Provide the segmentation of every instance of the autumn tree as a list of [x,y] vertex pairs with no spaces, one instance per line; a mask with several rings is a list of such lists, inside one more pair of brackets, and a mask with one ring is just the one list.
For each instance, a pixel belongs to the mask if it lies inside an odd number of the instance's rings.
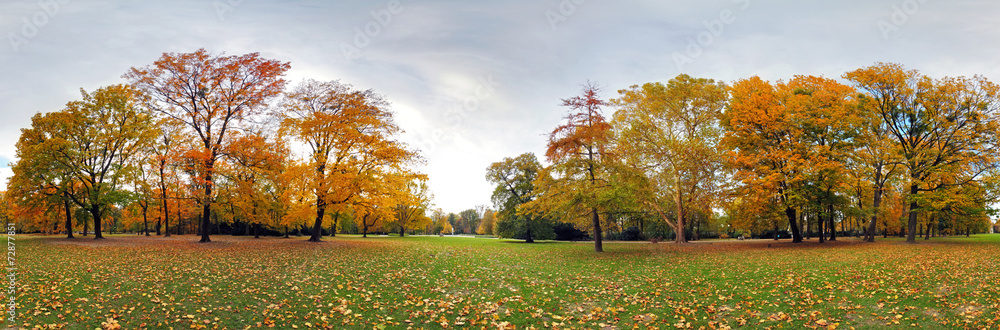
[[[866,94],[872,104],[869,108],[877,112],[885,124],[887,134],[894,142],[895,151],[900,155],[900,160],[908,175],[908,191],[909,213],[907,224],[907,242],[915,243],[920,193],[933,191],[950,186],[971,184],[976,181],[993,166],[995,160],[996,140],[998,101],[998,86],[981,76],[934,79],[924,76],[913,70],[907,70],[900,64],[880,63],[846,73],[845,77]],[[952,180],[941,180],[950,176]]]
[[476,230],[479,226],[481,219],[479,212],[475,209],[468,209],[459,213],[460,218],[463,225],[462,232],[468,234],[475,234]]
[[824,226],[831,231],[830,240],[836,240],[834,206],[843,204],[844,199],[840,192],[848,189],[846,177],[848,156],[853,152],[860,120],[854,100],[855,93],[853,88],[839,83],[831,79],[812,76],[797,76],[786,83],[779,83],[777,87],[794,130],[797,134],[793,142],[799,144],[798,149],[801,154],[800,170],[804,178],[802,194],[814,202],[820,243],[825,241]]
[[247,119],[262,112],[266,108],[268,100],[280,94],[286,82],[280,77],[290,68],[289,64],[263,58],[257,53],[235,56],[212,55],[202,48],[192,53],[165,53],[150,66],[132,69],[124,75],[135,87],[143,91],[148,98],[147,104],[153,109],[168,117],[183,123],[198,139],[202,148],[199,155],[204,170],[198,179],[203,185],[203,205],[201,242],[210,242],[209,234],[215,163],[226,146],[227,136]]
[[753,200],[772,202],[776,202],[781,205],[791,230],[793,242],[801,242],[802,238],[797,220],[797,208],[804,202],[800,189],[804,179],[802,171],[803,159],[801,151],[796,139],[800,134],[793,123],[777,89],[770,83],[756,76],[734,82],[730,90],[731,100],[720,122],[726,130],[722,142],[729,150],[727,157],[729,164],[736,170],[734,178],[742,184],[738,189],[745,195],[753,196]]
[[70,175],[62,180],[78,182],[72,192],[68,189],[63,191],[73,202],[91,213],[95,226],[95,239],[102,239],[102,216],[117,203],[125,201],[127,193],[122,189],[137,169],[137,157],[151,139],[151,115],[141,105],[138,92],[126,85],[116,85],[101,88],[91,93],[82,91],[83,100],[69,102],[64,110],[37,117],[39,128],[45,128],[30,145],[25,145],[25,162],[29,163],[40,159],[48,162],[50,167]]
[[447,214],[440,208],[436,208],[432,210],[430,217],[432,222],[428,225],[427,232],[433,234],[452,233],[452,228],[448,220]]
[[282,140],[273,138],[263,131],[248,131],[232,135],[232,140],[223,152],[228,161],[221,165],[217,174],[222,181],[220,192],[225,191],[225,201],[230,210],[227,216],[235,222],[242,222],[255,227],[268,222],[274,209],[273,203],[277,201],[278,177],[285,169],[288,163],[290,151]]
[[139,208],[142,218],[143,231],[146,236],[150,236],[149,231],[149,210],[152,202],[156,200],[155,191],[153,184],[153,172],[155,169],[155,160],[149,152],[152,148],[148,147],[144,150],[142,150],[136,165],[136,169],[133,173],[132,184],[131,204]]
[[[722,132],[717,122],[727,101],[726,85],[710,79],[695,78],[682,74],[666,83],[649,83],[620,91],[621,98],[612,101],[620,108],[615,114],[614,124],[617,137],[618,152],[626,165],[645,181],[645,189],[635,189],[642,204],[655,210],[662,220],[671,226],[676,234],[675,243],[686,243],[684,231],[685,217],[694,210],[710,210],[713,197],[718,191],[722,177],[722,159],[717,144]],[[672,221],[662,209],[672,201],[676,209],[675,216],[676,221]]]
[[[167,229],[164,234],[165,238],[170,236],[169,201],[173,197],[168,193],[172,190],[175,190],[176,174],[174,170],[174,166],[178,161],[180,148],[178,146],[184,144],[188,144],[181,130],[183,128],[181,123],[168,117],[158,119],[156,125],[158,132],[155,142],[151,148],[152,154],[151,156],[157,178],[156,183],[156,187],[159,193],[159,200],[160,212],[164,227]],[[156,227],[157,236],[160,234],[160,225],[158,219]]]
[[10,201],[8,191],[0,191],[0,219],[3,219],[4,227],[8,227],[7,226],[11,219],[10,214],[12,210],[11,199]]
[[16,145],[18,161],[12,167],[13,175],[8,183],[10,202],[19,204],[19,208],[12,208],[12,210],[25,211],[29,209],[42,210],[52,209],[58,205],[64,208],[67,238],[74,238],[71,207],[72,201],[69,195],[74,194],[77,182],[71,170],[50,159],[55,156],[50,149],[45,148],[53,146],[47,140],[60,137],[61,133],[55,125],[61,121],[60,117],[64,117],[66,113],[58,112],[46,114],[36,114],[32,119],[32,127],[28,129],[22,129],[22,133]]
[[422,161],[418,155],[394,138],[401,131],[394,121],[392,112],[388,110],[388,102],[372,90],[356,90],[352,86],[335,81],[325,82],[307,80],[286,94],[279,115],[282,119],[282,131],[309,146],[310,153],[307,157],[314,169],[312,184],[315,196],[316,210],[313,233],[309,241],[320,242],[322,222],[328,207],[334,205],[349,205],[367,189],[369,193],[380,184],[369,180],[383,172],[399,170],[405,165]]
[[476,234],[483,235],[494,235],[495,212],[491,209],[484,209],[483,214],[479,226],[476,230]]
[[609,104],[598,96],[599,88],[593,83],[584,84],[581,95],[562,100],[562,105],[568,108],[564,123],[555,128],[549,135],[546,157],[553,165],[546,172],[553,174],[539,176],[540,180],[537,184],[539,197],[530,208],[535,210],[544,209],[562,210],[570,215],[570,219],[576,219],[585,214],[589,219],[595,240],[594,251],[603,252],[600,211],[607,206],[610,199],[607,194],[610,187],[610,173],[608,165],[612,160],[610,135],[611,125],[605,120],[601,108]]
[[426,214],[431,204],[433,196],[429,191],[427,187],[426,180],[422,178],[417,179],[407,183],[405,189],[401,191],[401,195],[393,209],[394,214],[392,227],[399,229],[400,237],[404,237],[407,229],[414,230],[425,227],[431,220]]

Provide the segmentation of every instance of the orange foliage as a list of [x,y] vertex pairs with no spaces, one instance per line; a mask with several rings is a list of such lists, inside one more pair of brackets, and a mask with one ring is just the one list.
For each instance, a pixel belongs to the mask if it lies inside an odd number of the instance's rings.
[[[280,94],[286,82],[281,77],[291,66],[287,63],[261,58],[258,53],[235,56],[212,55],[202,48],[192,53],[165,53],[150,66],[130,69],[124,76],[136,87],[144,91],[150,106],[166,116],[185,124],[191,134],[197,136],[200,148],[190,150],[187,155],[201,165],[201,171],[196,172],[203,190],[201,201],[203,205],[202,226],[207,228],[210,224],[215,164],[229,141],[228,134],[246,119],[263,112],[271,98]],[[201,242],[210,242],[208,230],[202,232]]]

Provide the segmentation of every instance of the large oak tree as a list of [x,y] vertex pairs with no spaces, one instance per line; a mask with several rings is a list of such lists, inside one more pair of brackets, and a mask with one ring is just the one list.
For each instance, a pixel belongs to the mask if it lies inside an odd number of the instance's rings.
[[245,121],[262,112],[270,99],[280,94],[286,84],[283,75],[291,66],[287,63],[263,58],[257,53],[235,56],[213,55],[203,49],[190,53],[165,53],[151,65],[132,69],[124,75],[135,87],[145,92],[150,107],[168,117],[183,123],[198,139],[201,149],[198,155],[203,166],[196,181],[204,187],[201,199],[203,206],[201,219],[202,225],[201,242],[210,242],[209,233],[215,164],[228,142],[227,136]]

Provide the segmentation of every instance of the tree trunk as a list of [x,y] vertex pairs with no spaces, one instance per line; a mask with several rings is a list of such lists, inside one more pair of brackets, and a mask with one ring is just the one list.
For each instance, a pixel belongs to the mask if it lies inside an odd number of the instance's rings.
[[924,238],[925,240],[929,240],[929,239],[931,236],[931,222],[929,218],[928,221],[926,225],[926,230]]
[[91,205],[90,210],[94,223],[94,229],[95,235],[94,239],[104,239],[102,234],[101,221],[101,211],[99,206]]
[[[164,159],[160,159],[159,168],[161,195],[163,214],[164,225],[165,229],[166,228],[164,237],[170,237],[169,223],[169,219],[168,204],[166,193],[166,188],[164,171],[166,160]],[[159,235],[159,223],[157,226],[157,235]]]
[[254,230],[254,238],[260,238],[259,234],[259,230],[260,224],[256,223],[253,224]]
[[534,243],[533,237],[532,237],[531,233],[530,226],[526,228],[526,238],[525,242],[528,243]]
[[603,252],[602,239],[602,233],[600,221],[598,213],[596,208],[592,208],[592,219],[595,237],[595,241],[594,252]]
[[158,217],[155,227],[156,235],[159,236],[161,235],[161,219],[162,218]]
[[881,178],[881,174],[880,170],[876,172],[876,186],[874,191],[873,206],[873,214],[870,221],[868,225],[868,231],[866,235],[865,241],[869,242],[873,242],[876,234],[876,227],[878,215],[878,211],[880,207],[882,196],[882,186],[878,183]]
[[700,240],[700,228],[701,222],[697,217],[693,217],[692,226],[691,225],[692,238],[695,242]]
[[[89,223],[84,216],[83,223],[83,231],[82,236],[84,236],[84,237],[88,236],[89,224]],[[78,220],[79,222],[79,217]]]
[[683,209],[681,192],[680,185],[679,173],[675,173],[675,179],[677,214],[676,228],[675,231],[676,232],[675,243],[686,243],[687,241],[684,232],[685,223],[684,218],[685,215]]
[[284,238],[289,238],[289,232],[287,224],[286,226],[285,224],[284,229],[285,229]]
[[802,237],[798,229],[798,225],[796,219],[796,210],[791,207],[786,207],[785,212],[792,230],[792,243],[798,243],[802,242]]
[[67,237],[69,240],[75,238],[73,234],[72,215],[71,210],[70,203],[69,199],[64,198],[64,208],[66,216],[65,227],[66,225]]
[[800,221],[798,227],[800,234],[804,240],[808,240],[812,238],[813,232],[815,226],[812,225],[812,221],[809,214],[808,215],[804,208],[802,209],[796,209],[797,217],[802,217],[797,219],[797,221]]
[[165,202],[163,206],[164,213],[163,217],[164,225],[164,237],[170,237],[171,233],[169,223],[169,213],[165,213],[169,210]]
[[404,225],[400,225],[400,229],[399,234],[400,232],[400,237],[404,237],[405,235],[405,227]]
[[147,213],[148,209],[148,202],[143,202],[145,203],[141,205],[143,213],[143,221],[145,236],[150,236],[149,232],[148,223],[148,217]]
[[322,235],[322,221],[325,214],[325,202],[322,197],[318,194],[316,203],[317,209],[317,213],[310,239],[307,241],[314,242],[320,242]]
[[339,219],[340,211],[335,211],[332,218],[332,223],[330,236],[335,238],[337,229],[339,223]]
[[836,241],[836,227],[833,210],[833,206],[829,204],[827,206],[827,211],[828,215],[829,223],[830,234],[829,241]]
[[211,223],[211,201],[213,181],[212,172],[214,169],[214,160],[210,158],[206,160],[205,188],[204,191],[205,193],[203,203],[203,210],[201,220],[201,238],[199,242],[204,243],[211,242],[209,235]]
[[823,210],[822,203],[818,203],[819,207],[816,214],[816,218],[818,235],[818,239],[819,243],[825,243],[825,239],[824,222],[822,211]]
[[918,205],[914,199],[918,192],[918,186],[916,183],[912,183],[910,188],[910,192],[909,196],[911,201],[909,208],[909,217],[907,226],[906,243],[916,243],[915,238],[916,231],[917,227],[917,211]]

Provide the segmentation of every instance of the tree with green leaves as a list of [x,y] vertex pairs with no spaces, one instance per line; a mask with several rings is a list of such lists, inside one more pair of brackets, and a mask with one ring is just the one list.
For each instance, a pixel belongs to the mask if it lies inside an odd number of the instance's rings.
[[[710,209],[723,180],[722,155],[717,145],[723,133],[717,121],[727,103],[727,92],[725,84],[709,79],[695,78],[682,74],[666,83],[649,83],[620,91],[621,98],[612,101],[619,109],[615,114],[613,124],[617,141],[618,153],[624,166],[634,173],[634,178],[640,180],[635,188],[635,196],[643,206],[652,208],[676,233],[675,243],[687,242],[684,232],[686,216],[698,210],[706,211]],[[664,210],[671,203],[675,207],[674,222]]]
[[463,227],[462,229],[463,233],[471,234],[475,234],[481,220],[479,212],[475,209],[468,209],[463,211],[459,214],[462,221]]
[[55,155],[46,147],[51,147],[50,138],[61,136],[55,125],[64,114],[59,112],[44,114],[36,114],[32,119],[32,128],[22,129],[22,133],[16,145],[18,161],[12,167],[13,175],[8,183],[8,199],[13,203],[17,202],[21,210],[32,209],[52,209],[60,206],[64,209],[67,238],[74,238],[72,219],[70,208],[73,202],[69,195],[74,193],[78,185],[72,172],[51,159]]
[[135,176],[139,166],[139,157],[153,138],[152,117],[148,109],[142,106],[139,92],[126,85],[115,85],[100,88],[90,94],[82,90],[83,100],[69,102],[64,110],[37,117],[35,128],[41,131],[27,134],[38,134],[36,138],[21,146],[25,152],[22,161],[27,165],[42,159],[52,171],[64,171],[65,175],[62,180],[75,182],[72,191],[64,189],[64,194],[77,205],[88,210],[94,219],[95,239],[102,239],[102,216],[117,204],[122,204],[130,195],[124,188]]
[[893,142],[893,150],[900,155],[900,161],[907,174],[909,212],[906,242],[915,243],[917,227],[917,213],[921,203],[920,193],[976,183],[996,165],[998,118],[1000,114],[1000,87],[981,76],[933,79],[897,64],[878,63],[844,74],[846,78],[865,94],[870,109],[875,111],[885,124],[886,134]]
[[496,185],[492,197],[492,201],[497,209],[496,216],[497,229],[494,234],[501,237],[514,238],[524,238],[526,242],[531,243],[537,238],[549,237],[552,232],[551,225],[541,217],[537,217],[534,212],[524,212],[521,208],[534,199],[535,182],[542,167],[533,153],[526,153],[513,158],[505,158],[501,161],[492,164],[487,170],[486,180]]

